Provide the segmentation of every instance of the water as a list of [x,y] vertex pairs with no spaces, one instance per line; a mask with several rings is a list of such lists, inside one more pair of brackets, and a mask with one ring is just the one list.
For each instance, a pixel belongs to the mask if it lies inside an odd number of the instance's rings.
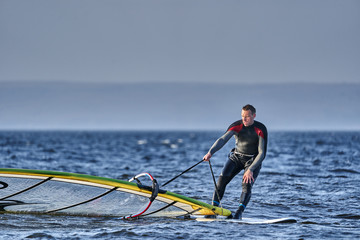
[[[0,213],[0,239],[155,239],[196,239],[248,237],[254,239],[353,239],[360,238],[360,196],[359,192],[360,168],[360,132],[270,132],[268,154],[253,190],[253,196],[243,217],[262,218],[267,219],[285,217],[296,217],[296,224],[249,225],[225,222],[203,222],[166,218],[149,218],[130,221],[123,221],[114,218],[15,214]],[[143,171],[149,172],[162,184],[199,161],[211,145],[221,133],[216,132],[47,132],[0,132],[0,153],[1,167],[51,170],[80,173],[126,180]],[[208,164],[203,163],[166,186],[165,189],[210,203],[213,189],[213,183]],[[226,209],[235,210],[241,191],[241,174],[229,184],[222,203]],[[229,142],[224,148],[214,155],[212,163],[215,174],[219,175],[228,153],[235,143]]]

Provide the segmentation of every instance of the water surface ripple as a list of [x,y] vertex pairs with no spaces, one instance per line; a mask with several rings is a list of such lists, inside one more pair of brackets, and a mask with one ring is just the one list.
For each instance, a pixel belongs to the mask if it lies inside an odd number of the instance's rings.
[[[14,214],[0,213],[1,239],[155,239],[196,239],[248,237],[254,239],[353,239],[360,238],[360,196],[359,192],[360,168],[360,132],[270,132],[268,152],[259,177],[253,189],[253,196],[243,217],[264,218],[296,217],[297,223],[290,224],[252,225],[224,222],[203,222],[166,218],[149,218],[130,221],[124,221],[113,218]],[[1,167],[48,170],[80,173],[126,180],[144,170],[150,173],[162,184],[199,161],[222,132],[165,132],[105,132],[67,131],[8,132],[2,131],[0,135],[0,153]],[[168,190],[210,203],[213,189],[213,184],[208,164],[203,163],[165,187]],[[228,186],[223,201],[224,207],[235,211],[241,191],[241,178],[239,174]],[[234,143],[230,142],[211,159],[215,175],[219,175],[229,150],[233,147]]]

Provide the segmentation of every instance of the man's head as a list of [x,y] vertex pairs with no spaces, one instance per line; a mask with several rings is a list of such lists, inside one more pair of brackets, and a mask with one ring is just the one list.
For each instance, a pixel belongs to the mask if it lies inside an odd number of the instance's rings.
[[243,124],[247,127],[247,126],[251,126],[254,122],[254,120],[256,116],[256,110],[252,105],[248,104],[242,108],[242,114],[241,112]]

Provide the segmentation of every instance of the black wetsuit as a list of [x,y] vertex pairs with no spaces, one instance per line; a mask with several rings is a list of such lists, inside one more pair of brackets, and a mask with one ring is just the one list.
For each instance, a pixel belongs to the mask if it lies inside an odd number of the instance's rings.
[[[262,162],[266,156],[267,144],[267,130],[264,124],[263,124],[255,120],[253,125],[245,127],[241,119],[230,125],[225,134],[217,140],[209,150],[210,154],[212,155],[226,144],[233,135],[236,141],[236,147],[229,153],[229,157],[218,180],[217,185],[219,196],[214,191],[213,200],[213,205],[219,205],[219,197],[222,198],[224,194],[226,186],[242,169],[245,173],[249,168],[253,173],[254,182],[255,181],[260,171]],[[240,199],[240,205],[244,210],[250,199],[251,195],[251,189],[254,183],[246,183],[242,182],[242,193]]]

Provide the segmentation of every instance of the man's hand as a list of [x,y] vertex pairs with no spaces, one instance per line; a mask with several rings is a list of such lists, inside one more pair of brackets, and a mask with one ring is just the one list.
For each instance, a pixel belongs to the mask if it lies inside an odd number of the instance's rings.
[[210,153],[207,153],[203,158],[204,161],[209,161],[212,156]]
[[245,183],[249,183],[250,185],[253,181],[254,183],[253,172],[251,170],[248,170],[244,173],[243,178],[243,182]]

